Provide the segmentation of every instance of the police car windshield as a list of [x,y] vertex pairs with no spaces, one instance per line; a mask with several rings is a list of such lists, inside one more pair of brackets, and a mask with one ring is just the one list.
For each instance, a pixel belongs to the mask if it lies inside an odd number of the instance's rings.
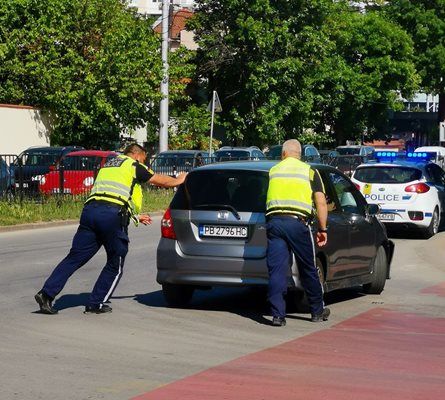
[[355,171],[354,178],[359,181],[366,183],[383,183],[381,184],[390,183],[406,183],[421,179],[422,173],[420,169],[400,166],[380,166],[373,167],[359,168]]

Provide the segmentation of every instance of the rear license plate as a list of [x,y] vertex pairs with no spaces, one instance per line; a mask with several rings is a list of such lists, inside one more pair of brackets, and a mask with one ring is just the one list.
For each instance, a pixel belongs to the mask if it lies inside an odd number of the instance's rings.
[[200,225],[199,229],[199,233],[200,237],[209,237],[230,238],[246,238],[248,230],[246,226],[234,226],[212,225]]
[[395,219],[395,215],[390,213],[381,213],[377,215],[378,219],[382,221],[393,221]]

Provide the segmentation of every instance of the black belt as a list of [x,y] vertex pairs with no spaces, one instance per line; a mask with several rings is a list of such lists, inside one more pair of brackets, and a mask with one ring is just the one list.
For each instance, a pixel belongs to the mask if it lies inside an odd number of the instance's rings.
[[120,205],[116,203],[107,201],[105,200],[101,200],[91,199],[85,204],[94,204],[110,206],[117,208],[118,208],[119,210],[127,208],[123,205]]
[[306,217],[294,214],[286,213],[274,213],[270,215],[266,218],[279,217],[290,218],[297,219],[306,224],[308,223],[308,218]]

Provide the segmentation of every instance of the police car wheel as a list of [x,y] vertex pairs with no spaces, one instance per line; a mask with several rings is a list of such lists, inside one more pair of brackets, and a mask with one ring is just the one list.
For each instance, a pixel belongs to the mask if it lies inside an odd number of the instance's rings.
[[163,294],[168,306],[176,308],[182,308],[187,306],[191,300],[194,292],[194,288],[193,286],[164,283],[162,287]]
[[372,281],[370,283],[363,285],[363,291],[368,294],[380,294],[383,290],[385,286],[387,276],[388,266],[388,262],[386,252],[383,246],[379,246],[374,262],[373,268],[371,276]]
[[433,215],[429,226],[425,229],[423,233],[423,237],[427,239],[432,237],[433,236],[438,233],[440,223],[439,212],[438,208],[436,207],[433,213]]

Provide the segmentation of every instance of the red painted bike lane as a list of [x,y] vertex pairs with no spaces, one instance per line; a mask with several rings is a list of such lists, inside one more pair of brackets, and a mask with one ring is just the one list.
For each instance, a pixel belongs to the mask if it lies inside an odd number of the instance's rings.
[[263,400],[338,400],[441,400],[445,398],[445,318],[434,318],[423,314],[403,313],[387,307],[373,309],[344,322],[272,348],[248,355],[164,386],[134,398],[133,400]]

